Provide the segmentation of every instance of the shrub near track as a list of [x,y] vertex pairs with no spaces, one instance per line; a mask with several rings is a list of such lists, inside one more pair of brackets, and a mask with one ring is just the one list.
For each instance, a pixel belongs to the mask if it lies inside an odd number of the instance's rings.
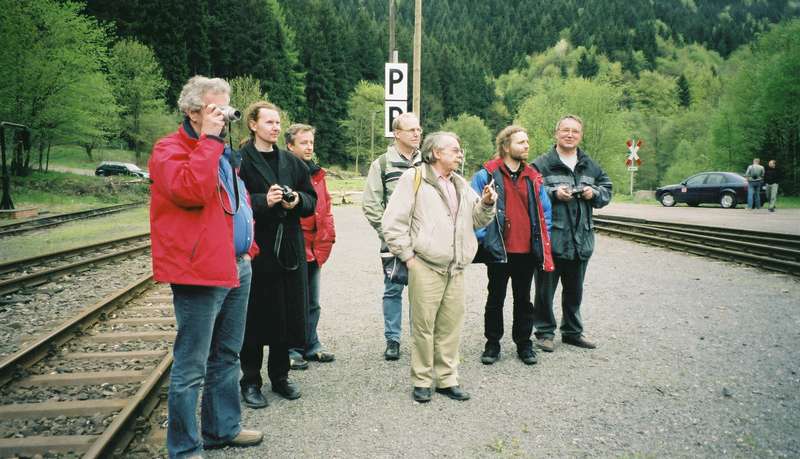
[[41,212],[66,212],[101,206],[149,200],[149,187],[146,181],[121,176],[105,177],[83,176],[74,174],[54,172],[43,173],[35,172],[26,177],[12,177],[11,194],[16,208],[31,207],[38,207]]

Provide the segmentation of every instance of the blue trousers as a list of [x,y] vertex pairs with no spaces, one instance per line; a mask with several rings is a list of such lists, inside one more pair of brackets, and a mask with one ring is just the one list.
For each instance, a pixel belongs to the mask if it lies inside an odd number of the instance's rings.
[[756,209],[761,207],[760,192],[762,181],[749,181],[748,183],[747,204],[747,208],[752,209]]
[[[249,260],[239,259],[238,264],[240,286],[232,289],[220,287],[182,285],[172,284],[173,300],[178,331],[173,350],[174,359],[168,396],[168,416],[167,447],[170,458],[182,458],[201,453],[204,445],[211,446],[228,442],[239,434],[241,414],[238,382],[240,369],[239,354],[243,341],[251,277],[251,266]],[[198,431],[196,415],[197,403],[201,386],[203,390],[201,408],[202,442]]]
[[385,337],[387,341],[391,341],[400,342],[402,322],[402,293],[405,285],[393,283],[384,275],[384,292],[382,302],[383,313],[384,317]]

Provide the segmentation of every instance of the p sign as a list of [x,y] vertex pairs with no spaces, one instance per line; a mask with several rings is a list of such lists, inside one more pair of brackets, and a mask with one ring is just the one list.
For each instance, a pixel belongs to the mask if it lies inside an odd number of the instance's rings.
[[407,78],[408,74],[407,69],[407,63],[385,63],[385,101],[408,101],[408,82]]
[[391,139],[394,135],[392,129],[391,130],[392,123],[396,118],[407,111],[408,104],[407,100],[397,101],[386,101],[385,102],[384,124],[385,128],[384,136]]

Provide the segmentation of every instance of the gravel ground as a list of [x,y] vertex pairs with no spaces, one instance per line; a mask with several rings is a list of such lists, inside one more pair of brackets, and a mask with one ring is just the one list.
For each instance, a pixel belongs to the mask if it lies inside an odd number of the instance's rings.
[[62,277],[55,282],[48,283],[1,298],[0,305],[0,359],[20,349],[25,343],[42,334],[50,331],[69,317],[84,308],[95,303],[105,296],[126,286],[133,280],[147,274],[151,271],[150,255],[143,255],[115,262],[112,269],[107,265]]
[[206,458],[321,457],[631,457],[798,457],[800,451],[800,365],[796,350],[800,345],[800,279],[600,236],[587,275],[583,312],[587,333],[601,346],[593,352],[563,345],[557,340],[554,354],[539,354],[539,364],[529,368],[516,359],[510,336],[511,315],[510,292],[506,305],[506,330],[501,361],[489,367],[481,364],[486,277],[483,265],[474,265],[467,270],[467,305],[462,341],[461,384],[474,398],[461,404],[434,393],[432,402],[421,406],[411,400],[408,327],[405,321],[401,361],[387,362],[382,359],[384,344],[380,298],[382,287],[375,236],[356,206],[335,208],[338,238],[331,261],[323,268],[321,338],[327,349],[337,353],[334,364],[312,364],[309,370],[290,373],[304,393],[298,401],[285,401],[263,387],[271,406],[261,410],[243,409],[243,426],[264,430],[266,439],[259,447],[204,452]]

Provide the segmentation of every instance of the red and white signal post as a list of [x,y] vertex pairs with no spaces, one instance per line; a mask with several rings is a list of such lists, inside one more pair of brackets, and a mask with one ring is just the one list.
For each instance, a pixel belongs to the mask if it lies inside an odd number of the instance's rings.
[[635,173],[642,162],[638,155],[639,150],[643,144],[643,140],[632,140],[628,139],[626,143],[629,152],[626,160],[627,170],[631,172],[630,189],[631,198],[633,196],[634,183]]

